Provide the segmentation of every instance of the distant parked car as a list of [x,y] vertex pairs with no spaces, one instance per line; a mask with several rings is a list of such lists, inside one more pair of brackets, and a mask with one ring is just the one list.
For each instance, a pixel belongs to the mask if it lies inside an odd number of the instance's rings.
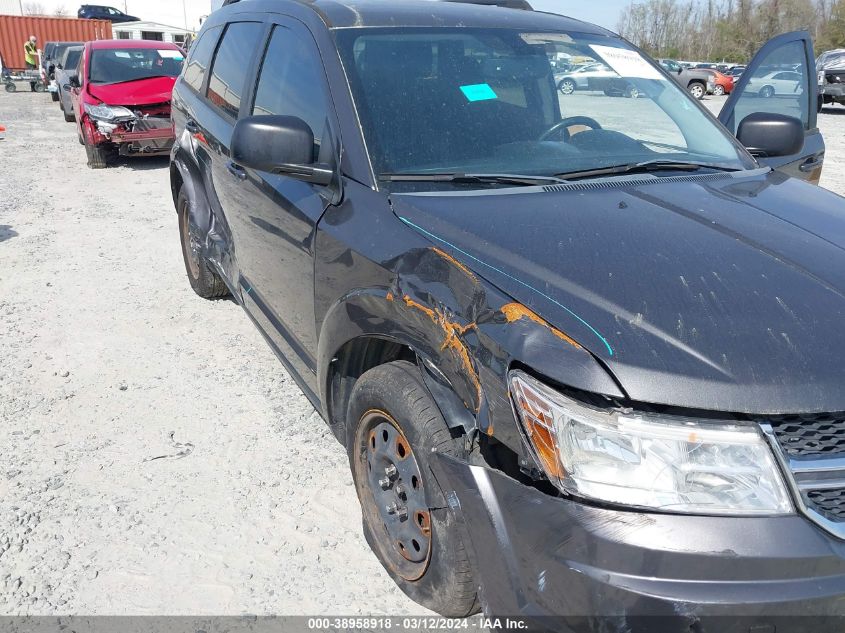
[[176,44],[142,40],[99,40],[85,44],[78,77],[71,77],[71,96],[80,142],[85,145],[89,168],[105,168],[116,156],[168,154],[174,139],[170,117],[173,86],[182,69],[184,52]]
[[738,65],[731,68],[726,74],[733,76],[735,80],[739,79],[745,71],[746,66],[742,65]]
[[54,102],[58,102],[60,97],[59,92],[59,85],[55,79],[55,72],[58,67],[61,60],[69,48],[77,46],[82,46],[83,42],[52,42],[50,57],[43,56],[44,80]]
[[55,82],[58,87],[59,106],[64,115],[65,121],[72,122],[76,119],[73,112],[73,105],[71,97],[71,78],[78,78],[78,68],[84,47],[80,45],[70,47],[66,49],[62,58],[56,66],[55,77]]
[[817,61],[819,92],[819,111],[823,104],[831,104],[838,103],[845,106],[845,50],[841,49],[834,51],[829,51],[821,55]]
[[659,59],[658,61],[663,68],[683,87],[696,99],[702,99],[709,93],[715,92],[715,85],[712,74],[708,69],[688,68],[676,61],[671,59]]
[[800,94],[803,89],[804,80],[801,74],[797,72],[789,70],[790,71],[773,71],[759,77],[754,77],[748,82],[748,92],[756,92],[760,97],[769,98],[779,95],[791,95]]
[[99,19],[106,20],[117,23],[140,21],[140,18],[129,15],[117,9],[110,6],[98,5],[90,5],[86,4],[81,6],[78,12],[78,17],[85,19]]
[[734,77],[723,73],[715,69],[699,69],[703,72],[711,74],[712,80],[712,88],[708,88],[708,92],[716,96],[721,96],[728,95],[733,91],[734,83]]
[[604,90],[612,79],[617,79],[619,75],[603,63],[593,63],[563,74],[555,74],[555,80],[559,90],[562,94],[567,95],[571,94],[577,90]]

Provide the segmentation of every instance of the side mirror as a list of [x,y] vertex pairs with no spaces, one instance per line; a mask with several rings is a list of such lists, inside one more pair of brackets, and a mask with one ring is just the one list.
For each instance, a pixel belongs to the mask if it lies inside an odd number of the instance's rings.
[[72,88],[81,88],[81,84],[80,84],[78,76],[74,75],[69,78],[69,87]]
[[297,117],[269,115],[260,115],[242,119],[236,124],[232,134],[231,145],[231,160],[239,165],[261,171],[284,175],[313,184],[328,186],[333,180],[336,172],[330,165],[315,162],[315,144],[313,132],[305,122]]
[[796,118],[780,114],[761,112],[757,112],[749,115],[740,122],[737,132],[737,138],[753,155],[768,157],[788,156],[799,153],[804,144],[805,131],[802,122]]

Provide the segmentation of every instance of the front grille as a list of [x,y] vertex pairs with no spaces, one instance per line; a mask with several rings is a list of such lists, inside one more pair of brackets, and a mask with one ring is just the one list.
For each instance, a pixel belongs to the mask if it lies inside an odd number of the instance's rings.
[[808,504],[827,518],[833,521],[840,522],[845,521],[845,489],[837,489],[833,490],[814,490],[806,493],[806,500]]
[[841,72],[833,73],[826,73],[826,80],[828,84],[838,84],[843,83],[843,79],[845,79],[845,71]]
[[845,413],[838,413],[780,416],[775,418],[769,418],[765,421],[771,425],[781,446],[788,455],[793,457],[822,456],[840,453],[845,454]]
[[845,412],[773,416],[761,421],[765,428],[771,427],[767,433],[780,446],[783,464],[788,469],[805,514],[823,528],[845,540]]

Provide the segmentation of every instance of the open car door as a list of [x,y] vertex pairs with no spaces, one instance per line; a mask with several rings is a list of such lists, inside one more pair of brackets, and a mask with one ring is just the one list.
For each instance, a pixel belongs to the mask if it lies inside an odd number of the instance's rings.
[[809,32],[794,32],[780,35],[767,42],[758,52],[748,66],[719,115],[720,122],[736,135],[741,122],[748,116],[755,113],[767,113],[791,116],[801,120],[805,131],[803,147],[795,154],[776,157],[757,155],[758,161],[789,175],[818,184],[821,174],[825,149],[824,141],[817,127],[817,82],[812,40]]

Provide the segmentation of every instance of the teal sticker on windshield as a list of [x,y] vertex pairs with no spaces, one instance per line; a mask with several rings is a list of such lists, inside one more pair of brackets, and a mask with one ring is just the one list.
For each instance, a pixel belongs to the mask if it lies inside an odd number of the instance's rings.
[[484,84],[467,85],[459,87],[469,102],[473,102],[486,100],[497,99],[497,95],[489,84],[483,83]]

